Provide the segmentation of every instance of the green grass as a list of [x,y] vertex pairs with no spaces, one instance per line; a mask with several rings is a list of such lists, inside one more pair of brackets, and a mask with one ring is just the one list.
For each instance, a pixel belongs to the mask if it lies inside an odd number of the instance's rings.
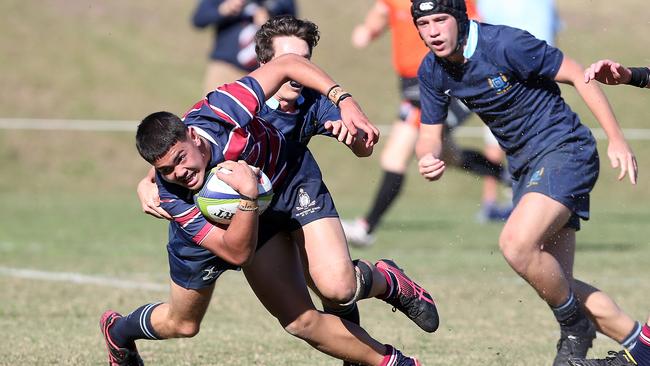
[[[381,257],[393,257],[435,295],[443,320],[441,329],[433,335],[424,334],[402,316],[378,301],[362,302],[362,316],[368,331],[420,357],[425,364],[451,365],[477,363],[489,365],[546,364],[552,355],[556,332],[550,313],[529,287],[519,280],[504,262],[497,248],[499,225],[478,225],[473,219],[479,197],[480,183],[472,177],[452,170],[436,185],[421,181],[413,168],[404,193],[378,231],[378,243],[367,250],[353,250],[353,256],[375,260]],[[132,184],[145,167],[115,166],[102,150],[72,155],[56,141],[80,139],[78,147],[110,145],[125,163],[136,159],[129,134],[49,133],[50,138],[41,140],[36,132],[1,132],[2,141],[19,141],[32,137],[44,154],[37,154],[26,164],[19,164],[27,158],[12,159],[0,181],[4,188],[21,181],[21,189],[1,189],[0,198],[4,208],[0,214],[0,266],[110,276],[122,279],[166,284],[165,223],[140,214]],[[166,299],[166,292],[131,290],[0,276],[0,326],[12,332],[0,346],[3,357],[0,364],[100,364],[105,357],[97,327],[98,316],[107,307],[126,312],[146,302]],[[287,335],[256,301],[239,272],[227,273],[220,280],[200,335],[190,340],[139,343],[147,363],[157,365],[257,364],[262,365],[331,365],[335,362]],[[579,235],[576,274],[611,292],[639,320],[646,315],[648,285],[642,281],[640,260],[648,254],[648,186],[631,187],[627,182],[616,182],[613,173],[605,169],[593,197],[593,218]],[[377,180],[376,160],[350,160],[348,152],[326,139],[316,139],[313,148],[343,216],[350,217],[364,212]],[[62,164],[83,167],[66,180],[58,171]],[[614,343],[600,339],[594,352],[601,354]],[[641,157],[650,157],[650,148],[635,145]],[[88,159],[97,162],[98,168],[86,163]],[[8,144],[1,144],[4,155]]]
[[[32,2],[10,0],[0,3],[5,22],[0,23],[0,70],[4,71],[0,91],[0,116],[62,118],[135,119],[160,108],[182,113],[198,96],[210,34],[195,32],[188,24],[193,2],[125,1],[96,2],[70,1]],[[498,250],[499,225],[478,225],[474,220],[480,196],[480,180],[452,170],[439,183],[424,183],[412,165],[404,193],[379,227],[377,244],[366,250],[353,249],[351,255],[372,260],[392,256],[436,296],[442,318],[441,330],[430,336],[378,301],[361,302],[363,323],[370,333],[417,356],[427,365],[545,365],[552,359],[557,329],[545,304],[509,269]],[[141,214],[135,195],[135,184],[148,168],[135,151],[131,133],[66,132],[0,130],[0,267],[69,272],[164,284],[168,283],[165,245],[166,223]],[[99,316],[107,307],[126,312],[146,302],[166,299],[166,292],[124,289],[0,276],[0,328],[5,330],[0,347],[0,365],[105,365],[105,354],[97,324]],[[601,144],[602,172],[592,198],[592,218],[578,235],[576,275],[610,292],[633,317],[644,320],[648,311],[647,293],[650,288],[641,271],[649,250],[650,148],[644,141],[632,141],[641,169],[639,186],[617,181],[605,158],[606,145]],[[229,272],[220,279],[200,334],[194,339],[139,343],[148,365],[330,365],[339,364],[286,334],[256,301],[240,273]],[[396,109],[396,81],[390,66],[387,37],[363,52],[348,47],[349,32],[371,0],[342,3],[327,0],[299,2],[303,15],[318,22],[324,35],[314,58],[361,101],[371,118],[381,124],[391,119]],[[643,12],[628,11],[644,7],[643,0],[619,0],[615,17],[609,4],[585,0],[566,0],[560,4],[566,27],[559,41],[565,52],[584,64],[607,56],[637,65],[650,63],[642,45],[649,28]],[[315,138],[312,147],[343,218],[364,214],[379,179],[378,156],[357,161],[333,141]],[[647,127],[647,93],[634,88],[606,88],[623,127]],[[571,89],[565,89],[565,96],[589,126],[595,123]],[[600,355],[617,345],[601,337],[592,353]],[[459,143],[480,146],[480,141],[467,139]]]

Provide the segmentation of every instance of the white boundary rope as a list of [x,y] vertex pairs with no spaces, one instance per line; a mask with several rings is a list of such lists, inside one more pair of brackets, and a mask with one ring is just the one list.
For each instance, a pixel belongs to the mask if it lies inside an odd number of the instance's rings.
[[[118,131],[132,132],[136,130],[138,121],[110,120],[81,120],[59,119],[32,119],[10,118],[0,118],[0,129],[19,130],[44,130],[67,131],[92,131],[96,132],[111,131]],[[458,137],[481,138],[484,136],[483,127],[466,126],[462,126],[454,130],[454,135]],[[626,138],[630,140],[650,140],[650,129],[632,129],[623,129]],[[605,134],[601,128],[595,128],[591,131],[597,139],[601,140],[605,138]],[[377,125],[383,134],[388,134],[390,130],[390,125]]]

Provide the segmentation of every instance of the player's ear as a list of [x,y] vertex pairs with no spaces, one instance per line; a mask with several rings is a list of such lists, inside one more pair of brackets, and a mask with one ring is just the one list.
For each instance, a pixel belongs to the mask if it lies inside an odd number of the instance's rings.
[[187,135],[190,141],[196,146],[200,146],[201,142],[201,140],[199,134],[192,128],[188,128],[187,131]]

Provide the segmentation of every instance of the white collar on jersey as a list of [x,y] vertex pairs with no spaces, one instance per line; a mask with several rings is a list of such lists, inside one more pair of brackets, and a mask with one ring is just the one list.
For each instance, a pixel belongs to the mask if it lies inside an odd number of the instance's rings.
[[215,141],[213,137],[204,130],[196,126],[189,126],[189,128],[193,129],[198,135],[204,138],[213,144],[217,146],[219,146],[219,144]]
[[[274,110],[276,110],[279,108],[280,102],[276,99],[274,97],[270,97],[265,103],[268,107]],[[304,101],[304,97],[301,95],[300,95],[296,103],[297,105],[301,105]]]
[[465,48],[463,54],[463,56],[467,59],[471,58],[475,51],[477,47],[478,39],[478,25],[475,21],[471,20],[470,22],[469,31]]

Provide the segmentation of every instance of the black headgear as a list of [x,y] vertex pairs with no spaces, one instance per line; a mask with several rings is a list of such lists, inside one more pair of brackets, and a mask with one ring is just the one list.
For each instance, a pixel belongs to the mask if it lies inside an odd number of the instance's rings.
[[459,30],[458,38],[459,48],[467,36],[469,24],[466,5],[464,0],[411,0],[411,13],[414,23],[421,17],[434,14],[441,13],[449,14],[455,18],[458,24]]

